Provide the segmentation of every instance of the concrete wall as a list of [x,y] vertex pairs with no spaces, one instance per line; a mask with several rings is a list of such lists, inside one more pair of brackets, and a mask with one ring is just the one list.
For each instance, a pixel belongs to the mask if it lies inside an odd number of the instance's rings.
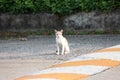
[[67,16],[63,16],[61,17],[57,15],[53,14],[46,13],[28,14],[21,14],[15,15],[6,13],[2,14],[0,14],[0,31],[10,30],[13,31],[31,30],[33,30],[40,29],[38,30],[45,29],[58,29],[63,28],[69,31],[71,30],[76,31],[76,30],[85,31],[92,31],[96,30],[107,31],[113,31],[120,30],[120,10],[115,10],[117,11],[107,13],[95,11],[87,13],[83,12],[81,12]]

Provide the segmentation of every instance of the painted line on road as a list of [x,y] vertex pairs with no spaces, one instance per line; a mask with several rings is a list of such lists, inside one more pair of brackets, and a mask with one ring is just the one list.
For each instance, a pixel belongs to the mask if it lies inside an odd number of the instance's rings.
[[49,80],[56,80],[54,79],[59,80],[73,80],[79,78],[86,78],[90,75],[80,74],[66,73],[52,73],[50,74],[46,74],[36,75],[28,76],[17,79],[18,80],[32,80],[30,79],[34,80],[39,79],[40,80],[44,78],[47,78]]
[[97,51],[89,54],[83,55],[77,57],[62,63],[55,65],[52,66],[44,70],[39,71],[34,74],[27,76],[16,79],[17,80],[82,80],[86,78],[101,72],[110,68],[120,65],[120,45],[116,45],[118,46],[115,46],[108,48],[100,50]]
[[73,61],[59,64],[51,66],[50,68],[57,67],[62,67],[73,66],[77,66],[90,65],[103,66],[109,66],[113,67],[118,65],[119,63],[119,61],[112,60],[104,59],[94,59],[96,60],[91,60],[77,61]]

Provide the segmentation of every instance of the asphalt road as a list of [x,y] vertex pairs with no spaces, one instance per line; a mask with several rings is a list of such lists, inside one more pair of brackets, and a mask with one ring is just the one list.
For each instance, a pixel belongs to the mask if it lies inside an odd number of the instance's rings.
[[71,51],[71,53],[66,55],[56,55],[56,51],[55,36],[29,36],[27,41],[20,41],[20,40],[16,38],[17,39],[0,40],[0,74],[3,74],[1,75],[0,76],[0,80],[11,80],[16,78],[27,74],[30,73],[43,69],[53,64],[68,60],[77,56],[85,54],[108,47],[120,44],[120,35],[68,35],[70,36],[65,36],[68,40]]
[[62,60],[67,60],[79,55],[84,54],[95,51],[101,49],[111,46],[113,46],[119,44],[120,44],[120,35],[74,35],[72,36],[66,36],[66,37],[68,40],[71,51],[71,53],[66,55],[56,55],[55,53],[56,51],[55,36],[38,36],[34,37],[30,36],[27,41],[21,41],[18,39],[1,40],[0,41],[0,60],[7,59],[41,59],[45,60],[43,59]]

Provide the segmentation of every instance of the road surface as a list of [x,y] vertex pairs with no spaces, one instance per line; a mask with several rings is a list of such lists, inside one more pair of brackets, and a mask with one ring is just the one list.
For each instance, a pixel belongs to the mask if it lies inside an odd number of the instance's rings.
[[[0,43],[0,80],[13,80],[16,78],[26,75],[28,75],[37,71],[39,71],[46,68],[47,67],[53,64],[55,64],[68,60],[77,56],[93,52],[97,50],[99,50],[108,47],[120,44],[120,35],[68,35],[70,36],[65,36],[68,40],[71,51],[71,53],[66,55],[57,55],[55,54],[56,50],[55,40],[55,36],[29,36],[27,41],[21,41],[18,39],[17,38],[13,39],[3,40],[1,38]],[[96,78],[95,80],[97,80]]]

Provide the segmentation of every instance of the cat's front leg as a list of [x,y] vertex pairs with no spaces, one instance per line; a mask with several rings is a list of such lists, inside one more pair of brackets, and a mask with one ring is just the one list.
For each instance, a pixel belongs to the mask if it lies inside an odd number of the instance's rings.
[[57,45],[57,49],[56,54],[59,55],[60,54],[60,50],[58,44]]
[[64,55],[65,49],[64,45],[62,45],[62,50],[61,55]]

